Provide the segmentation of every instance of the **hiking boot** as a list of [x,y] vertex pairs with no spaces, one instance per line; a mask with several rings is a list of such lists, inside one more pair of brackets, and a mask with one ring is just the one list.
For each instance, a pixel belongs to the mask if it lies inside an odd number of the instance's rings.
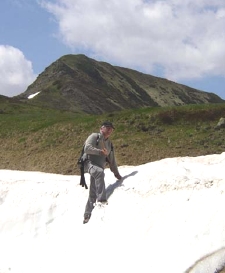
[[91,215],[85,215],[84,217],[83,224],[89,223],[88,222],[90,219]]

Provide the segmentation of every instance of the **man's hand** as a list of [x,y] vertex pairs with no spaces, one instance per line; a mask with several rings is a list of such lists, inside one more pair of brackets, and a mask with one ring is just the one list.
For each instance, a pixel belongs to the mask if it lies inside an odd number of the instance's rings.
[[118,173],[114,174],[114,176],[119,180],[123,177]]
[[104,148],[100,151],[101,155],[107,156],[108,154],[108,152],[106,148]]

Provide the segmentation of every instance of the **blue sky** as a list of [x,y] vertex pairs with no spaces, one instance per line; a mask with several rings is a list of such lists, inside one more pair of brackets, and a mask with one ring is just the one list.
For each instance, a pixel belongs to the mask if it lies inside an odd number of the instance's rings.
[[1,14],[0,19],[0,95],[13,96],[24,92],[27,88],[46,67],[65,54],[83,54],[100,61],[104,61],[116,65],[131,68],[149,74],[161,77],[202,90],[215,93],[225,99],[225,0],[219,0],[190,0],[148,0],[113,0],[107,1],[101,0],[1,0],[0,5]]

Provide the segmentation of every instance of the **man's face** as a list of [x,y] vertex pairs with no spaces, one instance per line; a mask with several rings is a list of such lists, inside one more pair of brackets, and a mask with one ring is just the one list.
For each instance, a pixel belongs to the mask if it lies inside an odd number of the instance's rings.
[[101,133],[105,136],[103,137],[108,138],[111,134],[113,132],[113,128],[111,127],[106,126],[102,126],[101,129]]

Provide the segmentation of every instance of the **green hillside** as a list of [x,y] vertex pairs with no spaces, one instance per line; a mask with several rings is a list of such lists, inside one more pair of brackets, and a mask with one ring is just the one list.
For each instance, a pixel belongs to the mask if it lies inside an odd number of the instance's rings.
[[96,115],[80,114],[69,112],[37,107],[15,101],[9,103],[7,100],[0,103],[0,125],[1,129],[0,134],[0,169],[7,169],[48,172],[66,174],[77,174],[78,170],[76,164],[77,159],[80,153],[83,143],[88,135],[93,132],[97,132],[102,121],[109,120],[115,124],[116,129],[111,138],[113,141],[117,157],[118,165],[138,165],[164,158],[182,156],[196,156],[223,152],[225,149],[225,138],[224,129],[216,130],[215,127],[221,117],[225,117],[225,104],[212,104],[180,106],[163,108],[158,107],[129,110],[102,115]]

